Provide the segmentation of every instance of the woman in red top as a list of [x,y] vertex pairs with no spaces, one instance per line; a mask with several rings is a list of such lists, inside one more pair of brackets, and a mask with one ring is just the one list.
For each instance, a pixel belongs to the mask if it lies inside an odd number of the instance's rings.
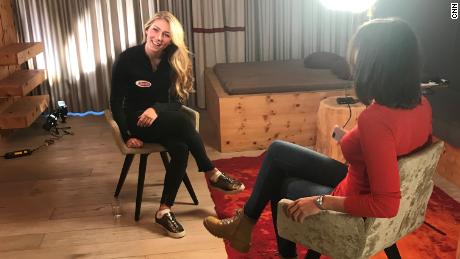
[[[248,252],[250,245],[252,228],[268,202],[272,205],[273,221],[276,225],[276,210],[278,201],[282,198],[288,198],[294,200],[288,207],[287,213],[295,221],[302,222],[304,218],[318,213],[322,210],[332,210],[362,217],[394,217],[398,212],[400,200],[400,183],[398,171],[397,158],[410,153],[431,141],[431,108],[427,100],[421,96],[420,83],[420,72],[421,66],[418,41],[416,35],[406,22],[399,19],[392,18],[372,20],[363,25],[353,37],[348,54],[354,78],[357,97],[363,103],[369,107],[359,116],[357,125],[340,140],[341,148],[348,165],[344,164],[306,148],[286,142],[276,141],[270,145],[258,175],[254,189],[244,208],[231,218],[220,220],[212,216],[205,218],[204,224],[208,231],[218,237],[229,240],[232,247],[242,252]],[[277,236],[279,254],[285,258],[296,257],[295,244]],[[399,258],[396,244],[384,250],[389,258]],[[319,253],[310,250],[305,258],[319,258]]]

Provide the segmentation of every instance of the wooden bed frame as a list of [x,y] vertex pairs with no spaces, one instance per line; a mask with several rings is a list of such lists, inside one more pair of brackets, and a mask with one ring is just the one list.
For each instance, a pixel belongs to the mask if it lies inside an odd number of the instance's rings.
[[459,187],[460,187],[460,148],[454,146],[450,144],[445,141],[444,151],[440,158],[437,169],[437,173],[447,179],[452,183]]
[[206,96],[206,108],[217,133],[218,139],[216,148],[221,152],[228,152],[263,149],[267,148],[272,141],[279,139],[295,143],[304,146],[314,146],[316,138],[316,131],[317,111],[321,100],[329,96],[344,95],[344,89],[336,90],[301,92],[229,95],[224,90],[212,68],[207,68],[204,73]]

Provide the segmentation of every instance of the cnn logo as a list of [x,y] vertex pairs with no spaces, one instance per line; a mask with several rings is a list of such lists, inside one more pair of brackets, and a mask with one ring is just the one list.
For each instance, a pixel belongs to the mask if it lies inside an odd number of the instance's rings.
[[458,3],[451,3],[451,19],[455,19],[454,20],[458,19]]

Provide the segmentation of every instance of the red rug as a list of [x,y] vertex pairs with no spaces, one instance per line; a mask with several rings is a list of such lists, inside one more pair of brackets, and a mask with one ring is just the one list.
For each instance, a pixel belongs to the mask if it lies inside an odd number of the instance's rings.
[[[426,224],[424,224],[418,229],[397,242],[402,258],[441,258],[439,259],[455,258],[457,243],[459,237],[460,223],[460,204],[451,198],[441,190],[435,187],[428,206],[426,221],[435,228],[433,228]],[[246,190],[239,194],[235,195],[226,195],[213,189],[210,189],[211,196],[214,202],[217,215],[221,218],[225,218],[233,216],[236,209],[241,208],[249,197],[256,178],[257,173],[262,161],[263,157],[262,155],[258,157],[240,157],[227,159],[223,159],[214,161],[216,167],[225,172],[244,182]],[[226,241],[225,246],[229,259],[238,258],[278,258],[276,244],[276,240],[272,223],[270,205],[268,204],[257,224],[253,233],[253,238],[250,252],[246,254],[242,254],[232,249]],[[302,259],[305,254],[306,250],[298,245],[298,254]],[[387,258],[383,252],[371,258],[373,259]],[[324,256],[321,258],[328,258]]]

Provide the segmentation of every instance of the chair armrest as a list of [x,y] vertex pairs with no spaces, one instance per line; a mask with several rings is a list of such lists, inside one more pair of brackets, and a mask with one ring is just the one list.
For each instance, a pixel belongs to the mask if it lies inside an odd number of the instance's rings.
[[189,116],[192,120],[195,126],[197,132],[199,132],[199,122],[200,116],[198,112],[186,106],[182,105],[181,110]]
[[[343,250],[349,250],[349,258],[354,258],[356,251],[350,248],[354,247],[359,247],[364,241],[364,234],[365,228],[364,223],[364,219],[360,217],[355,217],[348,214],[326,210],[314,215],[305,218],[303,223],[298,223],[289,219],[285,213],[286,206],[292,201],[287,199],[283,199],[278,203],[277,218],[277,226],[279,235],[284,238],[300,244],[326,255],[334,257],[329,251],[336,251],[341,250],[338,245],[344,245]],[[337,243],[335,240],[341,240]]]

